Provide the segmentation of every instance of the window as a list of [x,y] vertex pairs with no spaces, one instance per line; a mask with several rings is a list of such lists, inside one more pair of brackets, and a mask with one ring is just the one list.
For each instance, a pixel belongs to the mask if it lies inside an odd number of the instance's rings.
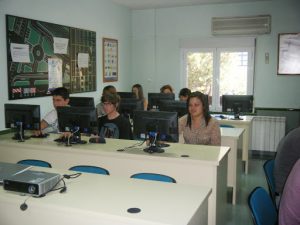
[[225,94],[238,95],[253,95],[253,67],[254,47],[248,47],[224,48],[220,47],[216,48],[182,48],[183,59],[182,62],[182,86],[186,86],[193,91],[200,91],[209,95],[210,109],[212,111],[221,111],[221,96]]

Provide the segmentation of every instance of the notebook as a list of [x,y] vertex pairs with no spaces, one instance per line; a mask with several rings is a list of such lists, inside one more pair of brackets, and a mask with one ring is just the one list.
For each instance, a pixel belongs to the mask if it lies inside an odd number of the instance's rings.
[[32,167],[28,165],[15,164],[13,163],[0,162],[0,182],[1,186],[3,183],[3,179],[7,178],[15,174],[26,170]]

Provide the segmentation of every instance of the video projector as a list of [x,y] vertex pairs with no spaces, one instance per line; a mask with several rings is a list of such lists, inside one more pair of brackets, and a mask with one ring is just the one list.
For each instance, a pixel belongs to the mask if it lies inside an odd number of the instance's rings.
[[52,173],[37,171],[28,170],[21,173],[19,173],[7,178],[3,180],[3,186],[5,190],[18,192],[32,195],[36,196],[40,196],[46,193],[53,188],[59,182],[60,178],[60,174]]

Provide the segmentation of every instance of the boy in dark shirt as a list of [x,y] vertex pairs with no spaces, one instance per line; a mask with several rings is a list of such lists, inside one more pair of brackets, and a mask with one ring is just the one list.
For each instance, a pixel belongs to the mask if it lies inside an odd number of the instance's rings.
[[99,136],[108,138],[125,139],[133,139],[131,125],[128,119],[119,114],[117,110],[119,105],[120,99],[120,98],[117,94],[113,93],[109,93],[102,96],[101,101],[103,103],[103,107],[106,114],[106,115],[98,118],[98,120]]

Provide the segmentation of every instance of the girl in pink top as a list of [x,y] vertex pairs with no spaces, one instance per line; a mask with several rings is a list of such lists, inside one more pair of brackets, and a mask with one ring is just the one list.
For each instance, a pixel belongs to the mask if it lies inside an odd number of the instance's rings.
[[214,145],[220,146],[221,142],[221,137],[219,123],[215,119],[210,116],[209,111],[209,107],[208,103],[205,99],[205,95],[200,92],[192,92],[187,101],[188,114],[184,116],[179,119],[179,135],[183,135],[184,143],[189,144]]

